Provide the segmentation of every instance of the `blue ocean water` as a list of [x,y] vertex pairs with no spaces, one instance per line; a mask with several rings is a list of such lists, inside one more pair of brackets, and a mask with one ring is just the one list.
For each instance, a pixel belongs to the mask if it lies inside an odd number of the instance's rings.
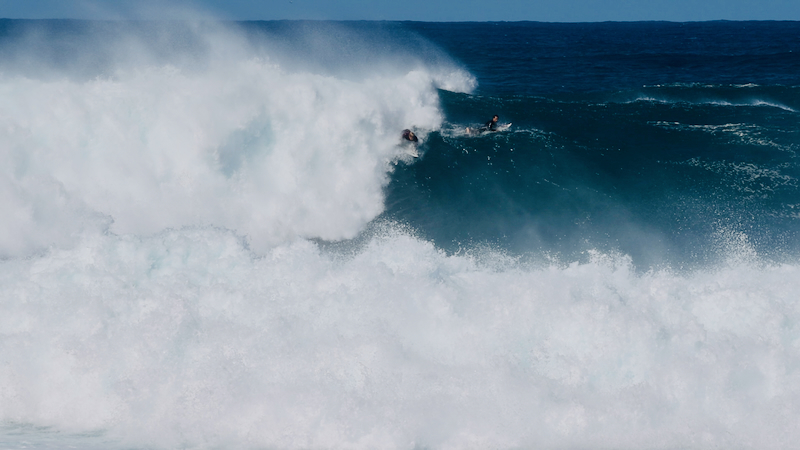
[[[229,22],[0,21],[0,448],[55,448],[793,448],[800,437],[800,185],[800,22],[605,23]],[[495,114],[512,127],[505,131],[471,134]],[[400,140],[402,129],[412,129],[421,139],[416,146]]]
[[[551,251],[572,260],[590,249],[622,252],[644,267],[704,265],[725,255],[715,243],[719,232],[745,233],[758,254],[777,260],[796,260],[798,253],[797,197],[798,93],[798,27],[797,23],[714,22],[704,23],[496,24],[414,24],[413,28],[444,46],[477,76],[480,86],[472,93],[441,93],[447,126],[429,138],[425,159],[396,173],[389,187],[387,216],[408,221],[447,250],[459,249],[466,243],[486,242],[516,253]],[[511,132],[479,138],[448,135],[447,130],[490,118],[495,113],[514,125]]]

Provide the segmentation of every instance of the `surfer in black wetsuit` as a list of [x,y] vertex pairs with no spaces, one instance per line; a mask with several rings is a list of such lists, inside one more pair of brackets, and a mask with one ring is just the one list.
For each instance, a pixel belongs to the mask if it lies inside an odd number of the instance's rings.
[[491,120],[486,123],[481,129],[481,131],[493,131],[491,132],[497,131],[496,128],[499,119],[499,115],[494,115]]
[[499,115],[494,115],[491,120],[488,121],[483,127],[479,128],[473,128],[467,127],[465,132],[469,135],[477,135],[486,132],[493,132],[497,131],[497,126],[499,118]]
[[416,143],[418,140],[417,136],[410,130],[408,129],[404,129],[402,133],[402,138],[405,140]]

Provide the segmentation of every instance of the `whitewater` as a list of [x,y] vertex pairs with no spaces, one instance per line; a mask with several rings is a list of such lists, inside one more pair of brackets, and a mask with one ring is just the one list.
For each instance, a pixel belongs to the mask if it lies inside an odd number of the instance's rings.
[[440,104],[443,92],[474,94],[478,81],[463,64],[417,34],[364,33],[340,24],[298,24],[290,34],[246,31],[231,24],[181,24],[177,30],[82,23],[7,32],[0,71],[0,447],[7,448],[466,448],[792,448],[800,438],[800,264],[764,258],[747,232],[720,224],[714,238],[722,258],[690,270],[669,266],[640,267],[624,252],[588,249],[579,260],[539,251],[524,254],[484,244],[444,247],[408,224],[386,218],[386,190],[397,170],[416,164],[398,138],[405,127],[417,130],[423,142],[447,133],[452,123]]

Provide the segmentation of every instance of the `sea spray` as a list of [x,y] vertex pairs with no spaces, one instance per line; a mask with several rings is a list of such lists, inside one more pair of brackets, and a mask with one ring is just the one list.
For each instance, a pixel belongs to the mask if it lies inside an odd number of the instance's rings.
[[0,254],[21,255],[52,244],[65,245],[85,229],[108,230],[115,233],[154,233],[166,228],[209,224],[242,232],[258,250],[296,237],[351,238],[383,209],[383,191],[393,161],[401,155],[400,130],[414,126],[423,134],[442,126],[436,87],[443,81],[469,90],[470,75],[457,72],[447,81],[442,68],[387,71],[384,66],[372,73],[364,66],[358,81],[320,73],[287,71],[267,55],[249,53],[243,38],[219,32],[195,37],[205,51],[192,55],[193,65],[152,64],[153,58],[144,58],[141,66],[117,68],[111,76],[78,81],[67,78],[40,80],[22,76],[3,76],[0,90],[5,100],[0,108],[3,176],[0,185],[0,211],[15,220],[4,221],[0,236]]
[[[723,446],[760,442],[771,448],[785,447],[795,438],[784,431],[800,393],[799,310],[792,293],[799,289],[797,267],[740,263],[683,276],[663,271],[636,275],[628,259],[597,255],[587,264],[526,266],[503,261],[502,255],[448,256],[430,244],[389,226],[357,253],[325,253],[308,241],[279,245],[257,257],[231,232],[211,228],[164,232],[148,237],[94,236],[73,250],[52,251],[40,258],[2,262],[3,364],[0,373],[3,420],[15,423],[33,423],[66,431],[101,431],[104,439],[156,448],[226,446],[299,448],[338,447],[405,448],[411,444],[433,448],[543,445],[642,447],[657,441],[668,447]],[[495,267],[478,261],[502,261]]]

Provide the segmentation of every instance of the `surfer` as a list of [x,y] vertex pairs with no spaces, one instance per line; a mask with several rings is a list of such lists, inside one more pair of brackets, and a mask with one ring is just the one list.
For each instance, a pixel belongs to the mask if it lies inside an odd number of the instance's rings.
[[402,133],[402,138],[405,140],[416,143],[418,140],[417,136],[410,130],[408,129],[404,129]]
[[477,128],[473,128],[467,127],[465,132],[469,135],[477,135],[486,132],[493,132],[498,131],[497,126],[499,118],[499,115],[494,115],[483,127]]
[[417,149],[418,143],[418,138],[412,131],[408,129],[404,129],[402,132],[402,140],[412,143],[409,145],[403,145],[405,153],[415,158],[419,158],[419,153]]
[[497,131],[496,127],[499,119],[499,115],[494,115],[491,120],[488,121],[481,129],[481,131],[490,131],[492,132]]

